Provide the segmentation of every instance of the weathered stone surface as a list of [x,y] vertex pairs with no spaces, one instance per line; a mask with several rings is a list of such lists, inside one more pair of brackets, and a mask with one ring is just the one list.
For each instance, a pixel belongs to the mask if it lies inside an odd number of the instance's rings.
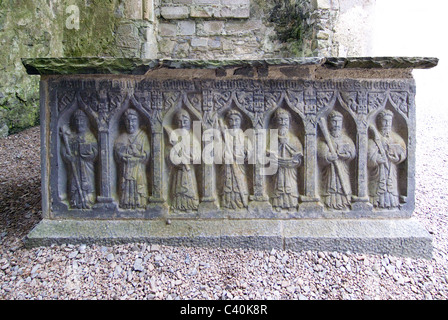
[[161,14],[163,18],[168,19],[183,19],[188,17],[190,11],[188,7],[181,6],[177,6],[175,7],[162,7],[161,10]]
[[393,68],[403,68],[424,69],[431,68],[436,66],[438,62],[438,58],[416,57],[358,57],[342,58],[330,57],[326,59],[325,66],[332,68],[378,68],[382,69]]
[[175,59],[150,59],[128,58],[100,58],[34,58],[22,59],[22,62],[29,74],[38,74],[43,75],[58,74],[143,74],[149,70],[159,68],[168,68],[185,69],[196,68],[200,69],[205,68],[228,68],[250,66],[292,66],[309,65],[324,66],[329,68],[342,69],[350,68],[369,69],[423,69],[435,67],[438,62],[438,58],[412,57],[404,57],[400,58],[394,57],[338,58],[313,57],[305,58],[294,58],[239,60],[235,59],[219,60]]
[[44,220],[31,231],[27,238],[26,245],[30,247],[62,243],[79,244],[99,243],[106,245],[135,242],[144,242],[152,244],[215,247],[225,247],[254,248],[262,250],[280,249],[297,251],[310,250],[336,252],[359,252],[375,254],[389,254],[406,257],[432,259],[432,237],[413,219],[377,220],[341,220],[325,219],[323,220],[292,220],[288,221],[274,220],[234,221],[230,220],[206,221],[174,221],[167,225],[164,221],[142,221],[104,220],[90,221],[68,220]]
[[[430,255],[430,238],[411,218],[415,204],[415,84],[408,72],[392,72],[388,69],[408,69],[412,66],[427,68],[438,60],[427,58],[321,58],[254,60],[159,60],[86,58],[72,60],[66,59],[23,61],[30,71],[46,74],[41,83],[43,214],[42,237],[68,238],[75,224],[81,228],[72,237],[90,239],[94,228],[104,228],[96,234],[107,241],[148,240],[176,244],[272,247],[303,249],[307,246],[322,250],[356,250],[378,253],[392,252],[401,255]],[[52,221],[61,220],[62,236]],[[331,78],[318,77],[327,70]],[[352,77],[347,77],[346,69],[353,70]],[[327,69],[337,61],[337,68]],[[372,77],[371,68],[377,69]]]
[[29,75],[30,74],[38,74],[42,75],[55,74],[144,74],[150,69],[158,66],[158,60],[145,60],[137,58],[99,58],[92,57],[88,58],[39,58],[21,59]]

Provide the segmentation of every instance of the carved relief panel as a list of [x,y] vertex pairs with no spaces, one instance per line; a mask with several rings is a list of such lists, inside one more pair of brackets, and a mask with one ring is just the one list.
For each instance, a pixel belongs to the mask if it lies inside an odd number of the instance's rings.
[[389,216],[405,216],[414,210],[414,181],[410,173],[415,167],[414,116],[414,85],[412,81],[346,80],[335,81],[243,80],[157,80],[141,78],[84,78],[75,79],[51,79],[50,104],[50,118],[46,120],[50,131],[51,152],[49,181],[51,207],[55,217],[117,218],[199,217],[212,218],[278,218]]

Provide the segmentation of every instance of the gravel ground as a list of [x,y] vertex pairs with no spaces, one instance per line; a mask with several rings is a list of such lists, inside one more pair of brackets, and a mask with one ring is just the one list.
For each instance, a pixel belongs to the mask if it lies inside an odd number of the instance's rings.
[[325,252],[262,251],[242,249],[216,249],[173,247],[141,244],[117,245],[110,247],[94,245],[65,245],[27,249],[23,247],[22,238],[41,220],[40,191],[40,147],[39,128],[34,128],[0,140],[0,300],[29,299],[37,300],[68,299],[154,299],[158,300],[185,299],[283,299],[315,300],[320,299],[336,300],[340,299],[383,300],[393,299],[444,300],[448,298],[448,218],[448,183],[448,130],[446,126],[448,116],[422,110],[418,115],[417,140],[416,205],[415,216],[433,236],[434,251],[432,260],[404,258],[383,255]]

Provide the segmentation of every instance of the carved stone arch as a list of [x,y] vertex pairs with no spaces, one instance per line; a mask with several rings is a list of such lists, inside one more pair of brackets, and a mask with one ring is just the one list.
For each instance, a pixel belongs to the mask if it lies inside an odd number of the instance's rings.
[[382,91],[378,92],[371,92],[367,93],[367,121],[372,124],[375,120],[379,112],[381,112],[385,107],[386,109],[386,105],[388,102],[388,92],[386,91]]
[[194,115],[194,116],[197,120],[202,121],[202,116],[200,111],[202,100],[201,101],[202,97],[201,98],[202,93],[189,94],[186,92],[182,92],[181,99],[184,106],[188,109],[189,113]]
[[337,96],[337,100],[343,109],[347,111],[355,121],[358,117],[359,111],[362,110],[362,106],[360,109],[360,105],[362,105],[362,97],[361,99],[362,94],[361,92],[353,91],[339,91]]
[[[70,120],[71,116],[75,111],[79,109],[83,111],[88,117],[90,126],[97,130],[98,125],[97,122],[97,113],[91,108],[89,108],[88,104],[81,100],[80,93],[79,91],[74,91],[72,94],[74,99],[68,100],[64,103],[65,107],[58,106],[58,128],[60,128],[60,124],[64,122],[68,124]],[[58,94],[58,103],[63,102],[59,100],[65,100],[65,97],[67,97],[66,92],[64,92],[60,95]],[[95,97],[91,97],[91,103],[97,103],[98,98],[94,92],[89,93],[91,96],[95,95]]]
[[328,112],[333,108],[336,103],[338,99],[338,93],[335,89],[330,91],[316,91],[316,113],[317,117],[319,117],[323,114]]
[[144,124],[148,130],[152,128],[153,118],[153,114],[150,105],[145,107],[135,96],[135,93],[130,95],[126,95],[120,107],[114,110],[113,114],[112,114],[109,122],[110,130],[114,130],[112,128],[117,126],[120,122],[124,113],[129,109],[132,108],[136,110],[140,116],[140,124]]
[[218,121],[222,123],[223,122],[226,126],[225,119],[227,115],[231,110],[235,110],[239,112],[241,114],[242,118],[242,124],[241,128],[245,131],[249,129],[253,128],[253,121],[251,113],[246,110],[237,102],[233,98],[228,100],[225,105],[224,105],[217,111],[218,115]]
[[241,128],[244,133],[248,134],[248,138],[254,148],[255,143],[254,138],[254,126],[253,119],[250,113],[243,109],[241,107],[234,99],[229,99],[225,106],[222,107],[218,112],[218,130],[222,132],[223,128],[228,128],[228,124],[226,122],[226,118],[228,113],[232,110],[234,110],[241,114],[242,119],[241,124]]
[[85,104],[80,101],[79,93],[74,91],[74,99],[63,108],[61,110],[58,115],[56,126],[57,126],[57,131],[53,131],[58,133],[58,137],[57,141],[59,141],[57,149],[60,150],[60,131],[64,125],[69,126],[72,130],[72,115],[78,110],[82,110],[86,115],[88,119],[88,126],[92,133],[97,137],[98,133],[97,115],[92,109],[88,108]]
[[409,92],[403,91],[389,91],[388,100],[390,103],[395,109],[399,113],[408,121],[409,117],[409,104],[410,104],[409,100],[410,96]]
[[58,117],[66,111],[66,110],[71,108],[75,104],[77,104],[78,92],[74,90],[60,90],[62,91],[57,91],[56,97],[57,101],[57,107],[56,109],[58,113]]
[[287,91],[282,92],[282,95],[279,102],[280,104],[283,100],[294,113],[298,114],[302,120],[302,122],[305,117],[305,111],[304,92],[302,91],[287,90]]
[[[231,94],[231,98],[227,104],[227,109],[231,106],[237,109],[249,119],[253,129],[255,128],[257,119],[255,118],[255,114],[253,111],[253,102],[254,104],[253,96],[253,92],[239,91],[233,91]],[[222,108],[224,109],[219,112],[222,114],[226,108]]]
[[338,95],[333,104],[324,110],[323,110],[319,117],[323,117],[327,118],[329,114],[333,111],[340,112],[343,116],[343,129],[346,133],[350,133],[352,134],[351,138],[355,139],[356,129],[356,124],[358,119],[357,114],[350,109],[347,105],[340,97],[340,95]]
[[378,127],[378,115],[383,111],[389,111],[393,113],[393,117],[392,130],[400,135],[405,141],[407,144],[409,134],[408,131],[408,122],[409,120],[405,114],[397,108],[397,105],[392,102],[389,98],[389,94],[385,93],[387,97],[382,105],[371,113],[369,115],[370,124]]
[[174,105],[167,110],[166,111],[163,116],[162,125],[165,128],[173,128],[174,123],[173,123],[175,115],[182,109],[186,111],[187,111],[190,116],[192,122],[191,124],[193,128],[193,121],[201,121],[202,117],[200,113],[196,110],[192,106],[185,97],[179,97],[175,105]]
[[[305,127],[303,115],[299,113],[292,109],[290,105],[283,96],[278,102],[275,108],[271,109],[266,113],[267,123],[266,128],[271,129],[275,129],[275,117],[276,113],[279,109],[283,109],[287,111],[290,115],[290,124],[291,128],[302,144],[303,146],[304,144]],[[269,137],[269,132],[268,135]]]

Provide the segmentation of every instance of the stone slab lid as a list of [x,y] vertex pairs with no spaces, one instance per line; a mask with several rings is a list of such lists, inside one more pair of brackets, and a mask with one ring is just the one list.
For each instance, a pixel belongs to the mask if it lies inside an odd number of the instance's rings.
[[434,67],[438,64],[438,58],[430,57],[316,57],[291,58],[240,60],[211,60],[189,59],[150,59],[128,58],[96,57],[78,57],[74,58],[25,58],[21,60],[28,74],[33,75],[58,75],[81,74],[120,74],[143,75],[148,71],[162,68],[175,69],[220,69],[250,67],[291,66],[308,66],[313,65],[331,69],[428,69]]

